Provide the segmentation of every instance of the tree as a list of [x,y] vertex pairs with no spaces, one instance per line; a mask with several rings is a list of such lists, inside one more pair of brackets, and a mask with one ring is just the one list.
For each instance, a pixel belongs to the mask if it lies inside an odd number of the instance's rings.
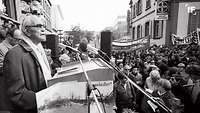
[[92,31],[84,31],[84,37],[87,38],[88,42],[92,40],[93,40],[94,36],[94,32]]
[[75,45],[79,43],[80,42],[80,38],[83,36],[83,32],[81,30],[79,25],[75,25],[77,26],[72,26],[70,34],[71,35],[73,36],[73,42],[72,46],[75,47]]

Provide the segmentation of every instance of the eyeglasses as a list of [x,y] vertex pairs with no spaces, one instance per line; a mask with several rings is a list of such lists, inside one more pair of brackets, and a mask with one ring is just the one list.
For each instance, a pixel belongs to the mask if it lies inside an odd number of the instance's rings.
[[45,28],[46,26],[42,24],[35,24],[37,25],[27,26],[25,27],[34,27],[41,28]]

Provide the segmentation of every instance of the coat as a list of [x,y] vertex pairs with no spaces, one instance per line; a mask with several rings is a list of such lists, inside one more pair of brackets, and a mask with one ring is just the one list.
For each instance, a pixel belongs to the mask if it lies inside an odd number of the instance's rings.
[[3,76],[3,64],[4,58],[6,54],[12,47],[7,40],[5,40],[1,42],[0,45],[0,92],[1,90],[0,97],[0,110],[6,110],[7,109],[5,104],[5,100],[6,98],[4,92],[5,94],[5,86],[4,85],[6,84],[3,83],[5,78]]
[[134,87],[128,82],[125,84],[127,84],[126,86],[126,90],[123,85],[122,85],[119,81],[115,83],[114,86],[114,92],[113,90],[115,101],[116,106],[118,109],[129,108],[134,108],[135,106],[136,99],[136,95]]
[[32,49],[28,44],[23,41],[21,41],[18,45],[11,49],[6,55],[4,61],[4,66],[3,68],[5,80],[4,79],[6,92],[8,98],[8,102],[7,106],[9,110],[13,113],[37,113],[36,94],[36,92],[40,91],[46,88],[46,85],[43,73],[38,61],[36,55]]

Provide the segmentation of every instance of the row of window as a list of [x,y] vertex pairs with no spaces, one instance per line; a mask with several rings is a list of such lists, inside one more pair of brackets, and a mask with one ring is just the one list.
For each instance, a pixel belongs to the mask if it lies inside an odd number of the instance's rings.
[[47,0],[43,0],[43,8],[46,12],[48,15],[49,16],[51,12],[50,13],[51,7],[50,5],[49,5]]
[[[163,21],[153,20],[154,21],[149,21],[147,22],[143,25],[140,24],[132,28],[132,38],[133,40],[137,40],[147,36],[151,35],[153,39],[158,39],[162,37],[163,29]],[[144,26],[144,30],[143,28]],[[142,31],[143,30],[145,31]]]
[[[133,5],[132,6],[132,18],[136,18],[135,17],[140,15],[142,12],[142,6],[143,8],[142,0],[138,0],[138,2],[137,2]],[[146,10],[147,10],[151,8],[151,0],[146,0]]]

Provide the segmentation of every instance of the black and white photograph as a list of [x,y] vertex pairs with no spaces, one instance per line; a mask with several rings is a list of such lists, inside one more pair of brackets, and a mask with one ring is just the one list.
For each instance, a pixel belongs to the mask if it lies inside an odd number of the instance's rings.
[[200,113],[200,0],[0,0],[0,113]]

